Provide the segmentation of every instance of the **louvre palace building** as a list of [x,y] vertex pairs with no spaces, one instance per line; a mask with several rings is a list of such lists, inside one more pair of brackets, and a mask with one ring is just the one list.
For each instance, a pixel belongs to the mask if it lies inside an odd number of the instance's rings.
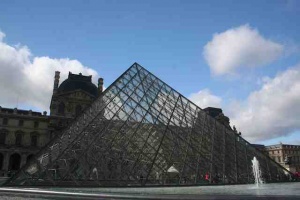
[[51,140],[57,132],[66,127],[84,108],[88,107],[103,90],[103,79],[99,78],[98,83],[98,87],[92,83],[92,76],[85,76],[81,74],[75,74],[69,73],[68,78],[59,85],[60,72],[56,70],[54,78],[54,86],[50,106],[50,115],[47,115],[46,111],[42,113],[29,110],[24,110],[16,108],[6,108],[0,107],[0,176],[10,176],[20,169],[28,160]]
[[292,174],[261,151],[244,139],[235,129],[230,127],[229,118],[223,114],[222,109],[209,107],[203,110],[136,62],[103,91],[103,78],[98,79],[98,87],[91,82],[91,76],[86,76],[69,73],[69,78],[59,84],[59,72],[55,72],[53,93],[50,105],[50,114],[6,108],[1,108],[0,117],[0,149],[0,162],[2,176],[14,175],[4,184],[8,186],[28,185],[33,186],[136,186],[169,185],[226,184],[232,184],[253,183],[254,179],[252,172],[252,160],[256,159],[260,162],[261,175],[265,182],[274,182],[289,181]]

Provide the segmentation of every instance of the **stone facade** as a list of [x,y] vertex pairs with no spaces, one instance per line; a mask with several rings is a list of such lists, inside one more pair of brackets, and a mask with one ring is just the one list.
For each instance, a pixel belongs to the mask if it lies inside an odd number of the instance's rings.
[[22,110],[15,108],[4,108],[0,107],[0,176],[9,176],[14,173],[22,166],[54,137],[59,131],[67,126],[70,122],[96,99],[103,89],[103,79],[99,78],[97,88],[92,82],[92,76],[86,76],[69,73],[69,77],[59,85],[59,80],[60,72],[55,72],[53,93],[50,105],[50,116],[45,111],[44,113],[36,112],[29,110]]
[[275,161],[281,165],[285,168],[293,173],[298,172],[300,172],[300,145],[293,145],[285,144],[279,143],[281,144],[267,146],[266,145],[265,150],[270,157]]
[[50,105],[49,128],[54,132],[60,130],[67,126],[70,122],[96,99],[98,95],[102,92],[103,84],[103,79],[99,77],[98,84],[98,89],[92,82],[92,76],[84,76],[80,73],[79,75],[69,73],[68,79],[62,82],[58,88],[59,80],[59,72],[55,72],[55,76],[53,93]]
[[18,170],[20,166],[24,165],[28,159],[29,159],[42,147],[50,140],[50,137],[48,129],[48,117],[44,111],[44,114],[37,112],[23,110],[4,108],[0,108],[0,176],[8,176],[16,170]]

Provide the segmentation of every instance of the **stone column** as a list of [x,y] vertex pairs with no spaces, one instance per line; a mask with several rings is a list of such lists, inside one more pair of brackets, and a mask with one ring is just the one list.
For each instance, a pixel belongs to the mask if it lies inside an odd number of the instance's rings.
[[58,88],[59,83],[60,73],[59,71],[55,71],[54,83],[53,92],[56,92]]
[[4,157],[2,170],[4,171],[4,176],[7,176],[9,163],[10,153],[9,152],[5,152],[4,154],[3,152]]
[[99,78],[98,81],[98,95],[100,95],[103,91],[103,83],[104,79],[103,78]]

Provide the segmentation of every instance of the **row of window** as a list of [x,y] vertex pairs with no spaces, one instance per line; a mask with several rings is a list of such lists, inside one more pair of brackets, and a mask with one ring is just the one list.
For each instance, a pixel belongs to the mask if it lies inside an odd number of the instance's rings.
[[[62,101],[58,106],[58,114],[60,114],[64,115],[65,113],[65,105]],[[81,105],[77,105],[75,108],[75,114],[76,116],[80,114],[82,110],[82,106]]]
[[[7,118],[3,118],[2,125],[8,125],[8,123],[9,119]],[[24,120],[19,120],[18,122],[18,126],[22,127],[24,124]],[[34,121],[34,128],[38,128],[39,126],[39,122],[38,121]]]
[[[21,160],[21,156],[17,153],[15,153],[10,156],[9,161],[8,170],[18,170],[20,168]],[[0,170],[2,170],[4,161],[4,157],[2,153],[0,153]],[[33,154],[31,154],[27,156],[26,161],[27,163],[33,156]]]
[[[300,154],[300,151],[299,150],[293,151],[295,150],[282,150],[282,153],[285,154]],[[277,154],[275,153],[279,154],[280,153],[279,149],[278,151],[270,151],[270,154]]]
[[281,157],[280,156],[276,157],[277,156],[273,157],[270,157],[275,161],[281,163],[282,161]]
[[295,150],[284,150],[283,153],[290,154],[300,154],[300,151],[299,150],[293,151]]
[[[275,154],[276,151],[270,151],[271,154]],[[279,154],[279,151],[277,151],[277,154]]]
[[[281,163],[282,162],[285,160],[280,156],[273,156],[275,157],[270,157],[277,162]],[[300,157],[298,156],[294,156],[296,157],[290,157],[290,161],[295,163],[296,162],[300,162]]]
[[300,157],[298,156],[292,156],[291,158],[290,156],[290,161],[294,164],[300,162]]
[[[15,141],[15,145],[17,146],[21,146],[22,144],[23,136],[25,134],[21,132],[17,132],[16,134]],[[38,137],[36,133],[31,135],[31,146],[36,147],[37,147],[38,143]],[[8,131],[2,130],[0,133],[0,144],[5,144],[6,138],[6,136]]]

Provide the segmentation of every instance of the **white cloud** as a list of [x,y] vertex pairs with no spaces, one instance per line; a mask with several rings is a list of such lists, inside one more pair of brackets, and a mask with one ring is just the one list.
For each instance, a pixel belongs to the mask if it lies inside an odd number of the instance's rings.
[[255,67],[264,65],[270,63],[278,58],[283,55],[284,51],[284,46],[280,44],[267,39],[260,35],[258,31],[252,28],[248,25],[242,25],[242,26],[235,28],[227,30],[225,32],[214,34],[212,40],[205,45],[203,53],[205,59],[214,75],[234,74],[235,70],[242,67]]
[[227,112],[231,118],[232,125],[236,125],[238,129],[242,132],[243,136],[253,142],[257,141],[261,141],[291,134],[292,132],[300,130],[300,63],[297,66],[290,68],[283,72],[278,74],[273,79],[269,78],[264,79],[264,81],[260,90],[252,92],[244,102],[234,102],[227,111]]
[[1,43],[4,37],[5,37],[5,33],[4,33],[0,31],[0,41]]
[[64,81],[67,77],[70,70],[73,73],[81,73],[85,75],[93,75],[93,81],[96,82],[98,75],[96,71],[90,68],[83,66],[79,61],[66,58],[58,59],[54,59],[47,57],[33,57],[28,47],[19,45],[15,47],[7,44],[3,41],[5,34],[0,31],[0,88],[1,98],[0,105],[3,107],[15,107],[17,103],[24,106],[36,108],[42,110],[48,110],[50,103],[53,87],[54,75],[55,71],[61,71],[61,76],[60,81]]
[[[232,101],[231,105],[221,108],[224,110],[224,114],[230,117],[231,126],[235,125],[238,130],[242,132],[242,136],[250,142],[260,142],[278,138],[288,137],[284,142],[299,144],[300,136],[295,139],[295,132],[300,131],[300,62],[299,64],[284,71],[278,74],[274,77],[264,77],[259,81],[260,89],[252,92],[249,95],[245,100],[237,101]],[[202,108],[209,107],[220,107],[223,99],[211,93],[207,88],[196,93],[190,95],[188,98]],[[287,139],[292,136],[294,137],[294,142]]]
[[205,89],[196,93],[192,93],[189,97],[189,99],[201,108],[203,109],[207,107],[220,107],[222,99],[219,97],[212,94],[211,93],[209,89]]

